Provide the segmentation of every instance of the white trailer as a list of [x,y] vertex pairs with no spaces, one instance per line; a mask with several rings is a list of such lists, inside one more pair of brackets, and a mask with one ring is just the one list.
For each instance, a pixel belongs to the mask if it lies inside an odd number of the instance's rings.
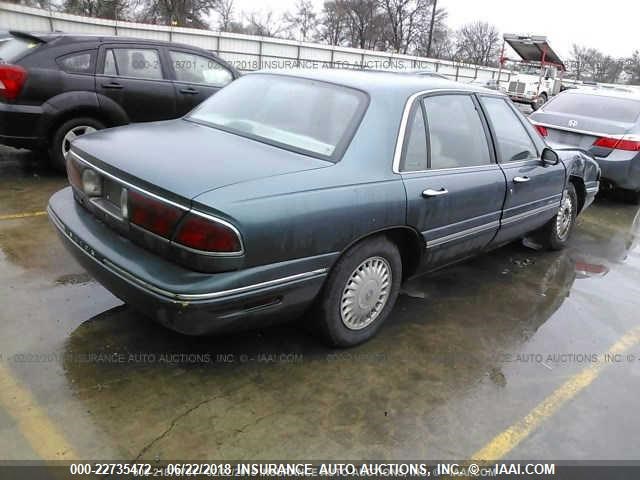
[[562,87],[562,77],[566,69],[562,61],[549,45],[546,36],[536,36],[504,34],[504,41],[520,56],[521,60],[508,59],[504,57],[504,45],[500,63],[502,67],[506,61],[516,61],[515,69],[517,73],[511,76],[507,88],[507,93],[514,102],[530,104],[534,111],[541,107],[548,99],[561,91]]

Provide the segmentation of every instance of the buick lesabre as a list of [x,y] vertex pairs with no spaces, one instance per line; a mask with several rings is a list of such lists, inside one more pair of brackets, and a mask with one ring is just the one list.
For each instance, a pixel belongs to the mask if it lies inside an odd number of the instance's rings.
[[70,186],[51,196],[48,212],[65,245],[86,269],[119,298],[174,330],[194,335],[252,326],[303,314],[332,345],[351,346],[371,338],[390,315],[403,280],[529,235],[553,250],[566,245],[578,214],[591,203],[598,189],[599,169],[591,156],[580,150],[552,150],[503,93],[439,79],[389,73],[328,70],[249,74],[229,85],[181,119],[109,129],[78,138],[72,145],[66,164]]

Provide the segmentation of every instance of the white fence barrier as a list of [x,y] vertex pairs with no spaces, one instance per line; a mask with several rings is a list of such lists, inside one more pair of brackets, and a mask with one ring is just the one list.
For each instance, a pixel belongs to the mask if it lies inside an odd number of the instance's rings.
[[[34,32],[55,31],[123,36],[170,41],[192,45],[212,51],[242,71],[247,71],[265,68],[288,68],[292,67],[311,68],[355,68],[388,69],[421,69],[435,71],[455,80],[466,82],[476,79],[498,79],[499,69],[428,58],[375,51],[333,46],[264,37],[186,28],[154,25],[90,18],[0,2],[0,30],[21,30]],[[503,85],[508,83],[513,72],[503,69],[499,80]]]

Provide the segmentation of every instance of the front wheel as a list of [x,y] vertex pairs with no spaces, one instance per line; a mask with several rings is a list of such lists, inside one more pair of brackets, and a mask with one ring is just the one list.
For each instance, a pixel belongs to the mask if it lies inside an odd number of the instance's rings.
[[316,322],[318,329],[328,343],[333,346],[348,347],[364,342],[375,335],[393,308],[398,295],[402,276],[402,262],[397,246],[382,235],[359,243],[349,249],[335,265],[327,280],[318,306]]
[[538,95],[534,101],[531,106],[533,111],[536,111],[546,103],[548,98],[546,94],[546,93],[543,92]]
[[49,156],[52,166],[57,170],[64,171],[66,167],[66,157],[70,149],[71,143],[77,137],[105,128],[103,123],[93,118],[86,117],[82,118],[75,118],[67,121],[58,127],[53,135],[49,151]]
[[565,247],[575,224],[577,215],[578,203],[576,191],[574,185],[570,183],[563,193],[563,197],[559,211],[540,232],[539,237],[540,242],[547,248],[551,250],[559,250]]

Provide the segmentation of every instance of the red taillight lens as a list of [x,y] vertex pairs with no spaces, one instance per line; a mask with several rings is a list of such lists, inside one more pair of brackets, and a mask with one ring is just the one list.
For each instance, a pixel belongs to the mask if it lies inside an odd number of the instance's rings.
[[596,140],[593,145],[594,146],[613,149],[629,151],[640,151],[640,140],[634,140],[623,137],[621,138],[605,137],[601,137]]
[[6,99],[13,100],[18,96],[27,78],[27,71],[22,67],[15,65],[0,65],[0,95]]
[[150,197],[139,193],[133,190],[128,190],[128,212],[130,222],[165,238],[170,238],[176,224],[183,214],[182,210]]
[[235,231],[224,224],[192,214],[188,214],[182,222],[176,235],[174,241],[182,245],[198,250],[210,252],[231,253],[242,251],[240,239]]
[[538,124],[534,125],[536,129],[540,134],[541,136],[546,137],[548,136],[548,129],[545,127],[541,125],[536,125]]

